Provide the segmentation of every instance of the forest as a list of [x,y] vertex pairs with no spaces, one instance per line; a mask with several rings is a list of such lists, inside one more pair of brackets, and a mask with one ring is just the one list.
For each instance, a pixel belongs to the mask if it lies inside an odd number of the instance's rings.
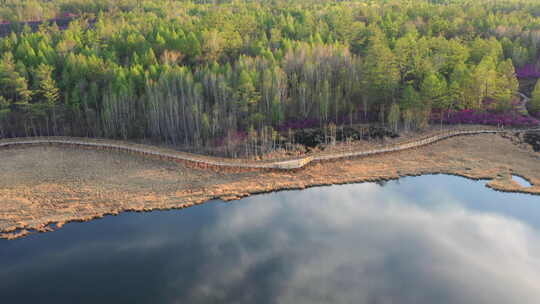
[[[299,128],[322,127],[330,129],[349,124],[366,123],[383,126],[394,131],[424,129],[430,124],[455,123],[463,115],[482,118],[475,122],[503,125],[528,126],[539,122],[530,116],[540,116],[540,61],[540,0],[356,0],[342,1],[320,0],[197,1],[161,0],[0,0],[0,24],[3,34],[0,40],[0,137],[65,135],[153,141],[181,147],[185,150],[232,155],[247,142],[272,149],[282,135]],[[531,98],[525,108],[518,107],[523,95]]]

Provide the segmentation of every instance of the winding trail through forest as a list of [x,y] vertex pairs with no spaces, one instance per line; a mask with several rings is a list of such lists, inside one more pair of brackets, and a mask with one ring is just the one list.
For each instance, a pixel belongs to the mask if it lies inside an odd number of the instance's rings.
[[406,150],[425,146],[451,137],[480,134],[492,134],[496,133],[540,131],[540,127],[525,129],[494,129],[472,130],[456,130],[444,132],[430,136],[384,146],[375,149],[328,153],[316,153],[304,157],[273,161],[263,161],[213,157],[183,152],[146,145],[135,144],[118,141],[98,139],[67,137],[36,137],[5,139],[0,140],[0,148],[6,148],[18,146],[53,145],[69,146],[117,151],[136,154],[149,157],[153,157],[165,160],[184,163],[203,168],[216,168],[249,169],[262,170],[266,169],[277,170],[290,170],[299,169],[313,162],[330,161],[346,158],[361,157]]

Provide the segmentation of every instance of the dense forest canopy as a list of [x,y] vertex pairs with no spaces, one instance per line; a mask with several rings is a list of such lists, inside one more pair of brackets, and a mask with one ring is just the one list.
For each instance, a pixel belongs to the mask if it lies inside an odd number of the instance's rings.
[[[537,67],[540,44],[540,0],[399,0],[341,1],[319,0],[217,1],[129,0],[0,0],[0,26],[9,31],[0,40],[0,137],[35,135],[66,135],[137,139],[145,138],[198,148],[232,144],[239,138],[261,138],[270,143],[292,121],[307,121],[321,126],[361,121],[378,122],[393,128],[415,129],[425,127],[435,114],[467,109],[506,113],[512,110],[520,91],[533,95],[529,107],[531,114],[540,111],[540,86],[532,90],[540,71]],[[69,26],[61,27],[50,19],[69,19]],[[44,21],[33,29],[23,22]]]

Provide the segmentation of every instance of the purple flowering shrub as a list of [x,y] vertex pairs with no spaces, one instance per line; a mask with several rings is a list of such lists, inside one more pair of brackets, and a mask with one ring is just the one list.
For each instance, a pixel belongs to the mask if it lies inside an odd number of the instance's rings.
[[246,139],[248,135],[247,132],[241,131],[233,131],[235,132],[231,132],[224,136],[216,138],[214,141],[213,145],[216,146],[223,146],[227,144],[227,142],[234,143],[232,144],[237,144],[242,142]]
[[[510,111],[502,113],[494,111],[466,110],[447,112],[442,113],[442,111],[434,110],[431,115],[431,123],[436,124],[440,123],[442,114],[442,123],[447,124],[480,124],[497,126],[520,127],[532,127],[540,125],[540,112],[530,116],[526,116],[519,113]],[[289,129],[303,129],[320,127],[318,119],[309,118],[303,119],[289,120],[284,122],[277,127],[277,131],[285,131]],[[353,123],[362,123],[372,121],[376,121],[377,113],[371,112],[367,120],[362,117],[353,119]],[[339,125],[350,123],[350,116],[343,116],[331,121]]]
[[539,68],[534,64],[527,64],[522,67],[518,68],[516,68],[516,76],[519,78],[540,78],[540,68]]
[[[473,110],[462,110],[447,113],[443,117],[443,123],[450,124],[479,124],[499,126],[526,127],[532,127],[540,125],[540,120],[537,119],[530,116],[525,116],[514,112],[502,113],[497,113]],[[440,119],[440,116],[436,117]]]

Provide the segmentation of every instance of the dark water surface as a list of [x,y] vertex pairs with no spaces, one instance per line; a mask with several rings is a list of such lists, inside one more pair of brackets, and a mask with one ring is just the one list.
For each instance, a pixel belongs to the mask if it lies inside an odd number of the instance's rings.
[[484,183],[451,176],[439,175],[407,178],[387,183],[384,187],[371,183],[326,187],[256,196],[229,204],[217,202],[177,211],[142,213],[129,213],[90,222],[68,224],[57,232],[38,234],[14,241],[0,240],[0,303],[303,303],[371,303],[375,304],[472,303],[540,303],[540,196],[502,193],[485,188]]

